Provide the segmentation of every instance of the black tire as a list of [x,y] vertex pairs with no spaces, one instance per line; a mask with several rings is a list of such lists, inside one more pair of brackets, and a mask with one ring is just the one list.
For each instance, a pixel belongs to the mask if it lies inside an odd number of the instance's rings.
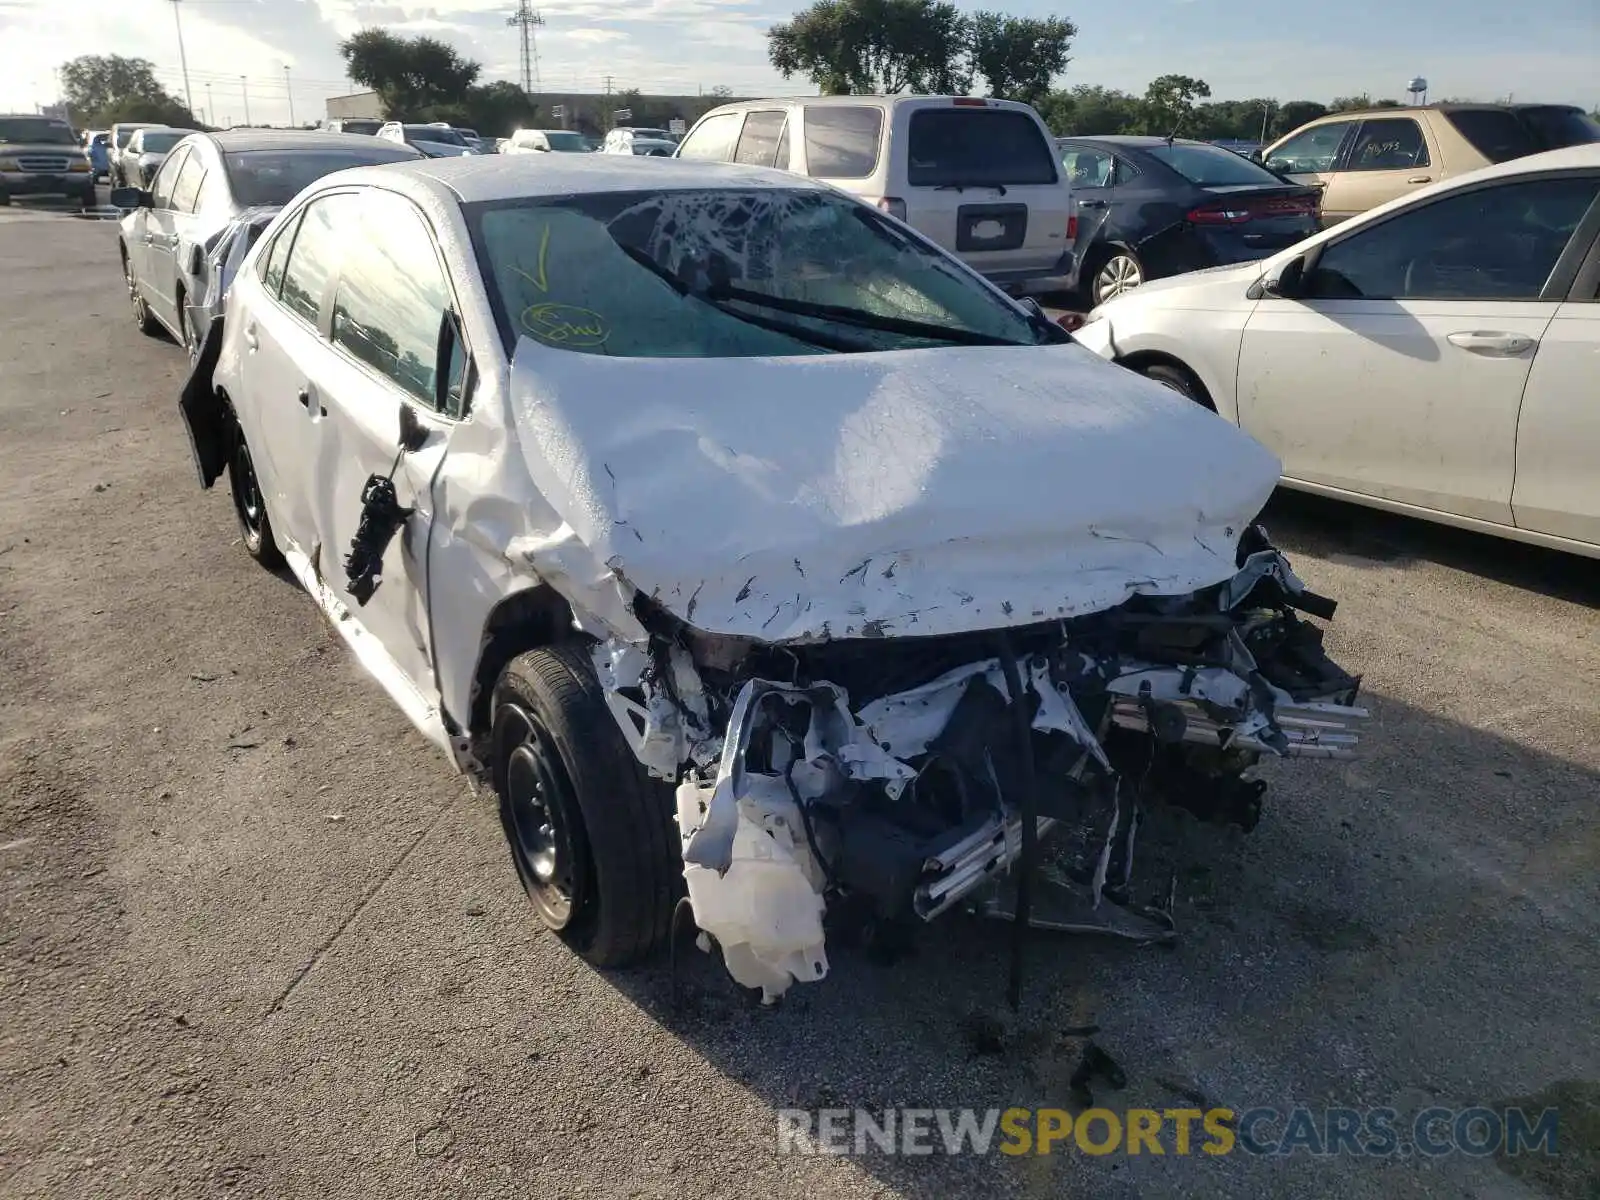
[[135,282],[129,258],[124,246],[121,256],[125,279],[135,321],[141,333],[153,337],[161,336],[164,332],[159,323],[150,311]]
[[91,182],[90,186],[82,192],[79,198],[83,208],[87,211],[97,208],[98,204],[98,194],[95,185]]
[[1183,367],[1173,364],[1155,363],[1141,367],[1140,374],[1182,395],[1193,402],[1209,409],[1215,408],[1203,386],[1193,374]]
[[1100,276],[1116,263],[1126,263],[1137,276],[1138,282],[1125,287],[1123,291],[1131,290],[1148,278],[1142,263],[1134,252],[1122,246],[1107,246],[1098,251],[1090,261],[1088,268],[1080,274],[1080,289],[1086,310],[1090,310],[1122,293],[1107,294],[1102,290]]
[[490,766],[513,864],[541,922],[596,967],[624,967],[646,959],[666,944],[682,871],[668,789],[650,780],[628,747],[607,706],[586,652],[573,644],[524,652],[507,665],[494,689]]
[[230,423],[231,442],[228,463],[230,492],[244,548],[251,558],[270,571],[285,567],[286,561],[278,548],[244,434],[236,420]]
[[7,207],[11,205],[11,198],[8,192],[0,191],[0,208]]

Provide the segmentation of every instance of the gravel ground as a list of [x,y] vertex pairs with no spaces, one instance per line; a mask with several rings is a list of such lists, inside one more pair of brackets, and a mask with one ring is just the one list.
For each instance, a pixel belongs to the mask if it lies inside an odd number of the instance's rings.
[[[1276,768],[1265,821],[1249,838],[1167,817],[1150,822],[1152,860],[1180,864],[1182,942],[1170,951],[1040,937],[1020,1014],[1003,1007],[1005,927],[955,918],[891,968],[841,945],[827,983],[797,988],[779,1011],[753,1010],[709,961],[692,954],[678,1008],[664,967],[604,976],[538,931],[507,861],[495,812],[407,726],[292,583],[256,569],[239,548],[225,494],[198,491],[174,404],[184,365],[177,347],[136,333],[119,283],[113,225],[16,208],[0,215],[0,1004],[0,1193],[7,1197],[260,1196],[1086,1196],[1593,1197],[1600,1193],[1600,1134],[1582,1122],[1600,1099],[1597,903],[1600,898],[1600,574],[1594,564],[1300,498],[1276,501],[1267,521],[1312,587],[1343,602],[1329,639],[1339,661],[1364,673],[1374,715],[1361,761]],[[1089,1023],[1128,1081],[1096,1098],[1112,1107],[1462,1105],[1521,1097],[1564,1106],[1559,1160],[1164,1157],[819,1157],[775,1153],[778,1107],[1073,1105],[1068,1082],[1085,1043],[1062,1031]]]

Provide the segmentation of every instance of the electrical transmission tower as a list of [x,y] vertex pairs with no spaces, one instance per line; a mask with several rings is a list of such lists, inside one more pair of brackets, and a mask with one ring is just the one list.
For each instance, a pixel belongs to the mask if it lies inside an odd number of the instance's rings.
[[522,86],[525,92],[532,93],[536,91],[540,83],[535,29],[544,26],[545,22],[540,13],[532,8],[530,0],[519,0],[517,12],[507,20],[508,26],[520,26]]

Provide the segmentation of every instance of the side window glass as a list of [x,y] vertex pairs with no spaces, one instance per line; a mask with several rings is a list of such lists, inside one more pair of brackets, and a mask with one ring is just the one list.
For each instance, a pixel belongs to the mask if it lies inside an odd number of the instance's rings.
[[180,152],[169,157],[162,165],[151,184],[151,191],[154,208],[161,209],[171,208],[174,189],[179,173],[190,158],[191,151],[186,147]]
[[865,178],[873,175],[878,162],[883,120],[883,109],[867,105],[835,106],[813,105],[804,109],[804,134],[808,174],[815,177],[848,179]]
[[1138,179],[1142,173],[1130,159],[1118,157],[1114,160],[1112,176],[1112,183],[1117,186],[1128,184]]
[[188,213],[194,210],[206,171],[204,163],[200,155],[191,151],[187,154],[180,172],[176,179],[171,196],[171,206],[176,212]]
[[1350,127],[1351,122],[1335,122],[1313,128],[1291,138],[1273,150],[1263,163],[1269,170],[1282,174],[1322,173],[1333,170],[1341,143]]
[[360,236],[352,222],[339,220],[340,210],[350,202],[349,194],[326,197],[312,202],[305,210],[289,253],[283,279],[281,298],[285,307],[313,325],[317,323],[323,297],[337,265],[342,241]]
[[266,290],[276,299],[280,294],[286,260],[300,219],[298,214],[284,224],[258,258],[260,276]]
[[786,118],[783,125],[774,157],[774,166],[783,170],[789,170],[791,154],[791,124]]
[[1363,121],[1354,144],[1346,169],[1353,171],[1398,170],[1429,166],[1430,161],[1424,137],[1418,122],[1409,118],[1388,118]]
[[1062,157],[1063,166],[1069,181],[1074,188],[1097,188],[1111,185],[1112,155],[1101,151],[1073,149],[1065,152]]
[[[413,398],[431,408],[437,407],[435,388],[441,322],[449,305],[449,291],[437,258],[433,233],[409,201],[388,192],[370,191],[360,195],[359,227],[346,231],[342,263],[333,306],[333,336],[335,343],[394,383]],[[462,362],[460,386],[464,387],[466,370]]]
[[1520,181],[1454,195],[1405,213],[1330,245],[1305,281],[1305,298],[1355,299],[1537,300],[1555,265],[1600,190],[1600,180],[1592,178],[1553,178]]
[[777,145],[785,125],[786,113],[781,110],[751,112],[747,114],[734,156],[736,163],[769,167],[775,164]]
[[680,147],[678,157],[686,159],[724,161],[731,159],[744,117],[741,112],[721,114],[707,118],[698,125]]

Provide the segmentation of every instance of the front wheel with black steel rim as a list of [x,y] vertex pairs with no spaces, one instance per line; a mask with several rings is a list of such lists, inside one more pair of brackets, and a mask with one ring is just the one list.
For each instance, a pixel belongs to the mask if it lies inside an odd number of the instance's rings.
[[1138,286],[1144,281],[1142,265],[1136,256],[1124,249],[1117,249],[1101,262],[1094,273],[1091,285],[1092,299],[1096,307]]
[[622,967],[641,961],[665,944],[682,875],[668,789],[649,779],[621,736],[586,653],[574,644],[524,652],[505,667],[493,694],[490,766],[513,864],[541,923],[597,967]]
[[158,336],[161,330],[159,324],[151,312],[139,289],[129,258],[124,250],[122,258],[126,284],[135,321],[141,332],[148,336]]
[[249,449],[242,430],[235,420],[231,431],[232,443],[228,465],[230,489],[244,548],[249,555],[264,567],[274,570],[283,567],[285,560],[276,543]]

